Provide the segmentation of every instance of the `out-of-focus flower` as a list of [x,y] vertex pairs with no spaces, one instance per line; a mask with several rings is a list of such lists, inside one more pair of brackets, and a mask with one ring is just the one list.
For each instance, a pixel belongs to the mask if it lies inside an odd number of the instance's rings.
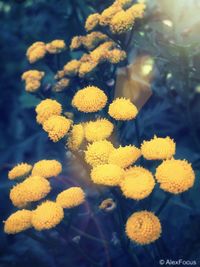
[[64,40],[54,40],[51,42],[46,44],[46,49],[49,53],[54,54],[60,53],[61,52],[66,49],[66,46]]
[[53,117],[52,115],[49,119],[45,120],[44,124],[43,125],[43,129],[47,132],[49,137],[53,142],[57,142],[63,138],[66,135],[70,128],[71,124],[71,120],[68,119],[63,116],[55,115]]
[[123,180],[120,185],[123,193],[127,198],[131,198],[137,200],[143,199],[149,196],[151,193],[155,185],[155,181],[151,172],[141,167],[134,166],[126,171],[125,176]]
[[126,168],[133,164],[133,163],[137,161],[137,160],[141,155],[141,151],[137,147],[129,145],[130,146],[120,147],[116,149],[115,149],[110,153],[108,161],[110,163],[115,164],[123,168]]
[[105,26],[109,25],[114,15],[121,11],[122,11],[122,9],[121,5],[115,3],[115,4],[112,5],[106,9],[101,13],[100,20],[100,25]]
[[32,224],[35,229],[39,231],[53,228],[54,227],[61,222],[64,217],[64,214],[63,209],[61,206],[54,202],[50,201],[46,201],[39,205],[32,213]]
[[65,73],[64,70],[61,70],[57,72],[55,76],[54,76],[56,80],[57,80],[61,79],[65,77]]
[[127,235],[130,239],[138,244],[143,245],[149,244],[153,242],[159,238],[162,230],[159,218],[152,213],[153,212],[143,211],[139,211],[141,212],[136,212],[131,215],[128,219],[126,225],[126,233]]
[[74,96],[72,101],[72,105],[78,109],[79,111],[88,113],[89,112],[95,112],[100,110],[104,108],[107,102],[107,97],[103,91],[97,87],[93,86],[88,86],[83,89],[79,90]]
[[72,51],[78,49],[82,46],[82,36],[74,36],[71,41],[70,48]]
[[134,18],[135,19],[139,18],[143,18],[144,14],[144,13],[146,6],[144,3],[138,3],[136,4],[135,4],[127,10],[127,13],[131,14]]
[[28,203],[33,202],[40,200],[45,197],[50,192],[51,188],[50,184],[45,178],[38,176],[30,176],[25,180],[21,183],[13,187],[10,192],[10,198],[14,206],[21,208],[21,207],[25,207]]
[[68,148],[73,151],[79,149],[79,148],[83,142],[85,136],[84,132],[84,128],[82,124],[75,124],[77,125],[73,125],[72,130],[70,132],[67,143]]
[[111,164],[102,164],[93,168],[91,172],[91,177],[92,181],[96,184],[108,186],[117,186],[120,184],[124,177],[125,172],[122,168],[117,165]]
[[123,8],[125,8],[125,9],[129,7],[133,4],[133,0],[116,0],[115,3],[119,5]]
[[106,54],[107,56],[106,52],[110,50],[116,46],[116,44],[112,41],[108,41],[104,42],[104,43],[100,45],[92,51],[90,53],[91,59],[94,61],[99,63],[105,61],[106,59]]
[[70,81],[70,80],[71,79],[63,78],[57,82],[53,87],[53,89],[52,87],[53,91],[57,92],[61,92],[68,87],[69,87]]
[[142,145],[141,146],[141,150],[143,157],[149,160],[160,160],[173,158],[171,157],[174,156],[176,148],[175,142],[169,137],[163,138],[158,137],[154,136],[154,138],[149,141],[144,141]]
[[41,160],[34,164],[32,171],[32,175],[37,176],[41,176],[45,178],[55,177],[59,175],[62,171],[62,165],[56,160]]
[[87,149],[85,152],[85,159],[87,163],[93,166],[96,166],[101,164],[108,163],[108,159],[111,152],[114,148],[111,142],[110,142],[106,140],[101,140],[103,141],[99,141],[93,142],[94,143],[88,145]]
[[81,62],[75,59],[70,61],[63,67],[65,68],[63,68],[65,75],[66,75],[70,77],[76,76],[78,74],[79,68],[81,64]]
[[106,53],[106,58],[109,62],[113,64],[117,64],[122,61],[126,58],[126,52],[122,50],[118,49],[112,49],[114,50],[108,51]]
[[39,89],[41,85],[41,81],[45,74],[46,73],[36,70],[31,70],[24,72],[22,75],[22,80],[24,80],[26,85],[25,88],[27,92],[31,92],[31,93],[35,92]]
[[99,210],[100,209],[106,212],[110,212],[113,211],[116,207],[116,203],[114,202],[112,198],[108,198],[108,199],[103,200],[99,206]]
[[115,119],[116,120],[122,120],[122,121],[134,119],[137,116],[138,112],[137,108],[129,99],[121,98],[116,98],[109,106],[109,112],[108,110],[109,115]]
[[85,27],[86,31],[90,31],[93,30],[97,25],[98,27],[100,16],[100,14],[99,13],[96,13],[89,15],[85,23]]
[[193,186],[194,184],[195,179],[195,175],[193,170],[191,164],[184,160],[169,159],[164,161],[157,167],[155,176],[157,180],[160,185],[160,188],[166,191],[174,194],[178,194],[183,192],[187,190]]
[[114,126],[109,120],[105,119],[98,119],[95,121],[90,121],[85,124],[84,128],[85,132],[85,136],[87,140],[87,141],[91,142],[103,140],[109,138],[113,130]]
[[31,222],[32,212],[33,211],[23,209],[16,212],[9,216],[7,220],[5,221],[4,228],[5,233],[10,234],[15,234],[26,230],[32,226]]
[[26,55],[30,63],[33,63],[40,59],[42,59],[45,55],[47,51],[46,50],[46,46],[44,42],[36,42],[32,44],[27,50]]
[[111,31],[115,34],[121,34],[125,32],[127,32],[131,30],[134,24],[135,19],[133,15],[127,11],[122,10],[122,11],[117,12],[112,18],[110,22],[110,27]]
[[26,176],[29,174],[32,168],[32,165],[25,163],[21,163],[17,165],[9,171],[8,176],[9,179],[12,180],[18,179]]
[[60,205],[63,208],[70,208],[78,206],[82,204],[85,200],[85,194],[83,190],[79,187],[72,187],[66,190],[65,190],[59,194],[58,195],[56,199],[56,203]]
[[60,103],[59,103],[55,100],[50,99],[46,99],[42,101],[37,105],[35,110],[37,114],[37,116],[36,118],[38,123],[41,124],[42,124],[48,119],[52,116],[55,115],[60,115],[62,111],[62,107]]
[[90,60],[86,62],[82,62],[80,67],[79,70],[79,77],[84,77],[88,75],[89,74],[91,75],[92,73],[96,68],[98,64],[97,62],[93,61],[92,60],[90,57],[91,61]]

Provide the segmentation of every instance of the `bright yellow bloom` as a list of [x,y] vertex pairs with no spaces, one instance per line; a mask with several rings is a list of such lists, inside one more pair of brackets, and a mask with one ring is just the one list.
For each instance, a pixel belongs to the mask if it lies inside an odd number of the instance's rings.
[[56,92],[61,92],[67,88],[68,86],[69,88],[70,83],[70,79],[64,78],[63,78],[57,82],[53,87],[52,90]]
[[121,98],[116,98],[109,106],[109,112],[108,110],[109,115],[115,119],[116,120],[122,120],[122,121],[134,119],[137,116],[138,112],[137,108],[129,99]]
[[123,180],[125,171],[123,169],[116,165],[112,164],[101,164],[103,165],[99,165],[93,168],[91,172],[91,178],[94,183],[97,184],[108,186],[118,186],[122,180]]
[[187,190],[193,186],[194,184],[195,178],[195,174],[190,163],[189,163],[185,160],[181,160],[169,159],[171,160],[166,160],[157,167],[155,176],[157,180],[160,184],[160,188],[166,191],[174,194],[178,194],[183,192]]
[[115,149],[110,153],[108,161],[110,163],[115,164],[123,168],[126,168],[133,164],[133,163],[137,161],[137,160],[141,155],[141,151],[137,147],[129,145],[130,146],[120,147],[116,149]]
[[94,71],[98,64],[98,63],[91,60],[92,61],[89,61],[81,63],[81,65],[79,69],[79,77],[84,77],[89,74],[90,74]]
[[38,176],[31,176],[25,180],[21,183],[13,187],[10,192],[10,198],[14,206],[21,207],[25,207],[28,203],[33,202],[40,200],[45,197],[50,192],[51,188],[50,184],[45,178]]
[[91,142],[103,140],[109,138],[113,130],[114,126],[109,120],[105,119],[98,119],[95,121],[90,121],[86,123],[84,127],[85,131],[85,136],[87,140],[87,141]]
[[79,111],[88,113],[89,112],[96,112],[104,108],[107,102],[107,97],[103,91],[97,87],[93,86],[88,86],[83,89],[79,90],[74,96],[72,101],[72,105],[78,109]]
[[111,142],[110,142],[106,140],[101,140],[103,141],[97,141],[93,143],[88,145],[87,149],[85,152],[85,159],[87,163],[93,166],[96,166],[102,164],[108,163],[108,159],[111,152],[114,148]]
[[39,205],[32,213],[32,224],[35,229],[39,231],[53,228],[63,220],[64,216],[63,208],[61,206],[54,202],[50,201],[46,201]]
[[139,18],[143,18],[144,14],[144,13],[146,6],[144,3],[138,3],[134,5],[127,10],[127,13],[131,14],[135,19]]
[[8,174],[8,178],[11,180],[15,180],[16,179],[21,178],[29,174],[32,168],[33,167],[29,164],[25,163],[20,163],[10,170]]
[[99,63],[105,61],[107,53],[107,51],[111,50],[115,45],[116,44],[112,41],[107,41],[100,45],[90,53],[90,56],[93,61]]
[[82,37],[82,44],[85,48],[89,50],[93,50],[96,46],[100,44],[101,42],[106,41],[109,39],[108,36],[100,32],[96,31],[93,32]]
[[32,171],[32,175],[37,176],[41,176],[45,178],[55,177],[59,175],[62,171],[62,165],[56,160],[41,160],[34,164]]
[[44,42],[36,42],[32,44],[27,50],[26,55],[30,63],[33,63],[40,59],[44,57],[46,53],[46,47]]
[[73,37],[71,41],[70,48],[72,51],[80,48],[82,44],[82,36],[77,36]]
[[121,34],[127,32],[131,30],[134,24],[135,19],[131,12],[126,11],[122,10],[123,11],[120,11],[113,16],[110,22],[110,27],[111,31],[115,34]]
[[32,226],[31,223],[32,212],[28,210],[23,209],[16,212],[9,216],[7,220],[5,221],[4,228],[5,233],[10,234],[15,234],[23,231],[31,227]]
[[56,199],[56,203],[60,205],[63,208],[70,208],[78,206],[82,204],[85,200],[85,194],[83,190],[79,187],[72,187],[66,190],[65,190],[59,194],[58,195]]
[[81,64],[81,62],[75,59],[70,61],[64,66],[63,70],[64,68],[64,73],[68,76],[72,77],[77,75]]
[[55,115],[60,115],[62,111],[62,107],[60,103],[59,103],[55,100],[50,99],[46,99],[42,101],[37,105],[35,110],[37,114],[37,116],[36,118],[38,123],[41,124],[42,124],[48,119],[52,116]]
[[122,11],[122,7],[121,6],[117,4],[113,4],[102,12],[100,18],[100,25],[105,26],[109,25],[114,15],[115,16],[118,12]]
[[68,132],[70,128],[71,124],[71,120],[68,119],[63,116],[59,116],[54,115],[56,116],[51,116],[49,119],[45,120],[44,124],[43,125],[43,129],[47,132],[49,137],[53,142],[57,142],[63,138]]
[[123,193],[127,198],[131,198],[136,200],[140,200],[145,198],[149,196],[151,193],[155,185],[155,182],[153,176],[150,171],[147,170],[141,167],[134,166],[126,171],[124,180],[123,180],[120,185]]
[[111,63],[113,64],[117,64],[122,61],[126,58],[126,52],[122,50],[118,49],[114,49],[110,51],[107,51],[106,55],[106,59]]
[[36,91],[40,88],[41,84],[41,81],[45,74],[46,73],[36,70],[31,70],[24,72],[22,75],[22,80],[24,80],[26,84],[26,86],[25,88],[27,92],[32,92],[32,93]]
[[73,125],[73,127],[71,131],[70,132],[70,133],[67,144],[68,148],[73,151],[79,149],[79,148],[83,142],[85,136],[84,132],[84,128],[82,124],[75,124],[77,125]]
[[66,49],[66,46],[64,40],[53,40],[53,41],[47,44],[46,45],[46,49],[49,53],[54,54],[60,53],[61,52]]
[[89,15],[85,23],[85,27],[86,31],[90,31],[92,30],[99,24],[100,14],[96,13]]
[[148,160],[159,160],[168,159],[172,158],[173,155],[174,157],[176,146],[174,142],[170,137],[162,138],[161,138],[154,136],[154,138],[149,141],[144,141],[142,145],[141,146],[141,151],[143,156]]
[[132,214],[128,219],[126,225],[126,233],[127,235],[130,239],[138,244],[143,245],[149,244],[155,241],[160,237],[162,229],[161,226],[159,218],[152,213],[153,212],[144,211],[140,211]]

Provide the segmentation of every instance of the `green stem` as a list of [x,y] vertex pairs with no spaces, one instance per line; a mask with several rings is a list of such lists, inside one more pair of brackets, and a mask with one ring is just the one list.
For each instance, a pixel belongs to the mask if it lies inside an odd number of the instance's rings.
[[164,201],[163,202],[160,207],[156,213],[157,216],[161,214],[161,213],[164,209],[168,203],[172,196],[171,194],[167,194],[165,197]]

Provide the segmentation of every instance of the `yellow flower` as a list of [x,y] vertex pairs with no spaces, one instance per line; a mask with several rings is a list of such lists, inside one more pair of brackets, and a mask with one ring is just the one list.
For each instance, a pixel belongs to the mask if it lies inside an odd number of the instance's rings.
[[130,6],[133,2],[133,0],[116,0],[115,3],[119,5],[123,8],[127,8],[130,7]]
[[66,49],[66,46],[64,40],[53,40],[53,41],[47,44],[46,45],[46,49],[49,53],[54,54],[59,53]]
[[168,159],[172,158],[173,155],[174,157],[176,146],[174,142],[170,137],[162,138],[161,138],[154,136],[154,138],[149,141],[144,141],[142,145],[141,146],[141,151],[143,156],[148,160],[157,160]]
[[28,210],[23,209],[16,212],[9,216],[9,218],[5,221],[4,228],[5,233],[10,234],[15,234],[23,231],[31,227],[32,226],[31,223],[32,212]]
[[48,119],[52,116],[55,115],[60,115],[62,111],[62,107],[60,103],[59,103],[55,100],[50,99],[46,99],[42,101],[37,105],[37,106],[35,110],[37,114],[37,116],[36,118],[38,123],[41,124],[42,124]]
[[32,92],[32,93],[36,91],[40,88],[41,84],[41,81],[44,76],[45,73],[37,70],[31,70],[24,72],[22,75],[22,80],[24,80],[26,84],[26,86],[25,88],[27,92]]
[[92,30],[99,24],[100,14],[96,13],[89,15],[85,23],[85,27],[86,31],[90,31]]
[[107,51],[106,55],[106,59],[111,63],[113,64],[117,64],[122,61],[126,58],[126,52],[122,50],[118,49],[114,49],[110,51]]
[[155,185],[155,183],[152,173],[147,170],[141,167],[134,166],[126,171],[124,180],[123,180],[120,185],[123,193],[127,198],[131,198],[136,200],[140,200],[145,198],[149,196],[151,193]]
[[97,62],[92,61],[92,58],[91,61],[83,62],[82,62],[80,67],[79,70],[79,77],[84,77],[89,74],[90,74],[94,71],[98,64]]
[[81,64],[81,62],[75,59],[70,61],[64,66],[63,70],[64,69],[65,76],[66,75],[72,77],[77,75],[77,74],[79,70],[79,68]]
[[62,139],[66,135],[70,128],[71,124],[71,120],[68,119],[63,116],[59,116],[54,115],[56,116],[51,116],[49,119],[45,120],[45,121],[43,125],[43,129],[47,132],[49,137],[53,142],[57,142]]
[[83,89],[79,90],[74,96],[72,101],[72,105],[78,109],[79,111],[88,113],[89,112],[96,112],[104,108],[107,102],[107,97],[103,91],[97,87],[93,86],[88,86]]
[[124,177],[124,170],[118,166],[113,164],[101,164],[103,165],[99,165],[93,168],[91,172],[91,177],[92,181],[96,184],[107,186],[118,186],[123,179]]
[[53,91],[57,92],[61,92],[68,87],[69,87],[70,83],[70,79],[64,78],[60,80],[53,86],[52,90],[53,88]]
[[88,145],[87,149],[85,152],[85,159],[87,163],[93,166],[96,166],[102,164],[108,163],[108,159],[111,152],[114,148],[111,142],[104,140],[100,141],[97,141],[93,143]]
[[144,3],[138,3],[134,5],[127,10],[128,13],[132,15],[135,19],[138,18],[143,18],[144,14],[144,13],[146,6]]
[[82,44],[82,36],[77,36],[73,37],[71,41],[70,48],[72,51],[80,48]]
[[95,49],[91,52],[90,51],[90,56],[93,61],[99,63],[105,61],[107,53],[107,51],[111,50],[115,45],[116,44],[112,41],[107,41],[100,45]]
[[130,146],[120,147],[116,149],[115,149],[110,153],[108,161],[110,163],[115,164],[123,168],[126,168],[133,164],[133,163],[137,161],[137,160],[141,155],[141,151],[137,147],[129,145]]
[[195,175],[193,170],[191,164],[189,163],[185,160],[181,160],[169,159],[171,160],[166,160],[157,167],[155,176],[157,180],[160,184],[160,188],[166,191],[174,194],[178,194],[183,192],[187,190],[193,186],[194,184],[195,179]]
[[116,120],[122,120],[122,121],[134,119],[137,116],[138,112],[137,108],[129,99],[121,98],[116,98],[109,106],[109,112],[108,110],[109,115],[115,119]]
[[68,148],[72,150],[73,151],[79,149],[79,148],[83,142],[85,134],[84,133],[84,128],[82,124],[75,124],[77,125],[73,125],[73,127],[71,131],[70,132],[70,133],[67,144]]
[[159,218],[152,213],[153,212],[144,211],[140,211],[132,214],[128,219],[126,225],[126,233],[127,235],[130,239],[138,244],[143,245],[149,244],[157,240],[160,236],[162,231],[160,222]]
[[39,205],[32,213],[32,224],[35,229],[39,231],[53,228],[63,220],[64,216],[63,208],[61,206],[54,202],[50,201],[46,201]]
[[114,126],[109,120],[105,119],[98,119],[95,121],[90,121],[86,123],[84,128],[85,130],[85,136],[87,140],[87,141],[91,142],[103,140],[109,138],[113,130]]
[[115,16],[118,12],[122,11],[122,7],[118,4],[113,4],[102,12],[100,18],[100,25],[105,26],[109,25],[114,15]]
[[62,171],[62,165],[56,160],[41,160],[34,164],[32,171],[32,175],[37,176],[41,176],[45,178],[55,177],[59,175]]
[[72,187],[66,190],[65,190],[59,194],[58,195],[56,199],[56,203],[60,205],[63,208],[70,208],[78,206],[84,202],[85,200],[85,194],[83,190],[79,187]]
[[29,174],[32,168],[33,167],[29,164],[25,163],[20,163],[10,170],[8,174],[8,178],[11,180],[15,180],[16,179],[21,178]]
[[28,203],[33,202],[40,200],[45,197],[50,192],[51,188],[50,184],[45,178],[38,176],[31,176],[25,180],[21,183],[13,187],[10,192],[10,198],[14,206],[21,207],[25,207]]
[[44,42],[36,42],[32,44],[27,50],[26,55],[30,63],[33,63],[40,59],[44,57],[46,53],[46,47]]
[[121,34],[127,32],[131,30],[134,24],[134,21],[135,19],[131,12],[126,11],[122,10],[123,11],[120,11],[113,16],[111,21],[110,22],[110,27],[111,31],[115,34]]
[[108,36],[100,32],[96,31],[93,32],[82,37],[82,44],[86,49],[91,50],[93,49],[102,42],[105,41],[107,41],[109,39]]

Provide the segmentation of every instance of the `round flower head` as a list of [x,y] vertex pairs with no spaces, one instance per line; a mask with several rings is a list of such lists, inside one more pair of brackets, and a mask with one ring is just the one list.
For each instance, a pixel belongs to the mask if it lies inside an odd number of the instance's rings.
[[17,179],[22,178],[29,174],[32,168],[32,166],[26,163],[20,163],[10,170],[8,174],[8,178],[11,180],[13,180]]
[[32,175],[37,176],[41,176],[45,178],[55,177],[59,175],[62,171],[62,165],[56,160],[41,160],[34,164],[32,172]]
[[122,9],[120,5],[113,4],[102,12],[100,18],[100,25],[105,26],[109,25],[111,20],[112,20],[113,16],[119,12],[123,10]]
[[52,54],[56,54],[62,52],[64,49],[65,51],[66,46],[64,40],[53,40],[53,41],[47,44],[46,45],[46,49],[48,52]]
[[90,31],[92,30],[99,24],[100,14],[96,13],[89,15],[85,23],[85,27],[86,31]]
[[152,173],[147,170],[141,167],[134,166],[126,171],[125,176],[123,180],[120,185],[123,193],[127,198],[131,198],[137,200],[143,199],[149,196],[151,193],[155,185],[155,183]]
[[32,211],[27,210],[23,209],[23,210],[18,211],[14,213],[5,221],[4,228],[5,233],[10,234],[15,234],[23,231],[31,227],[32,226],[31,223]]
[[125,172],[123,169],[116,165],[112,164],[101,164],[103,165],[99,165],[93,168],[91,172],[91,177],[92,181],[96,184],[107,186],[118,186],[124,177]]
[[140,149],[139,149],[134,146],[128,145],[130,146],[120,147],[112,151],[109,156],[108,162],[114,164],[115,164],[123,168],[126,168],[133,164],[133,163],[137,161],[137,160],[141,155]]
[[185,160],[181,160],[169,159],[171,160],[166,160],[157,167],[155,176],[160,186],[163,190],[174,194],[178,194],[183,192],[187,190],[193,186],[195,180],[195,176],[194,172],[190,163],[189,163]]
[[100,141],[93,142],[93,143],[88,145],[87,149],[85,152],[85,159],[87,163],[93,166],[96,166],[100,164],[108,163],[108,159],[111,152],[114,148],[111,142],[104,140]]
[[53,142],[57,142],[63,138],[66,135],[70,128],[71,124],[71,120],[68,119],[63,116],[51,116],[50,118],[45,121],[43,125],[43,129],[47,132],[49,137]]
[[98,141],[106,139],[110,136],[112,132],[114,127],[112,123],[108,120],[106,119],[99,119],[95,121],[91,121],[87,123],[86,123],[84,128],[85,130],[85,136],[87,140],[87,141],[91,142]]
[[83,143],[85,134],[84,133],[84,128],[82,124],[76,124],[78,125],[73,125],[73,127],[71,131],[70,132],[70,133],[67,144],[68,148],[73,151],[78,150],[82,143]]
[[126,233],[127,235],[130,239],[138,244],[143,245],[149,244],[155,241],[160,237],[162,229],[161,230],[161,225],[158,217],[153,214],[152,212],[144,211],[139,211],[141,212],[136,212],[131,215],[128,219],[126,223]]
[[103,91],[97,87],[93,86],[89,86],[85,88],[78,91],[74,96],[72,101],[72,105],[78,109],[79,111],[88,113],[89,112],[96,112],[104,108],[107,102],[107,97]]
[[80,61],[74,59],[74,60],[69,61],[64,67],[63,70],[64,68],[64,73],[69,76],[72,77],[77,75],[80,67],[81,63]]
[[128,99],[122,98],[116,98],[109,106],[109,112],[108,110],[109,115],[115,119],[116,120],[120,120],[124,121],[134,119],[137,115],[138,111],[136,106]]
[[50,201],[45,201],[47,202],[44,202],[35,209],[32,213],[32,224],[35,229],[39,231],[53,228],[54,227],[61,222],[64,217],[64,214],[63,209],[61,206],[54,202]]
[[72,187],[66,190],[65,190],[59,194],[58,195],[56,199],[56,203],[60,205],[63,208],[70,208],[78,206],[84,202],[85,200],[85,194],[83,190],[79,187]]
[[131,30],[134,24],[134,19],[135,21],[134,15],[133,17],[132,13],[123,10],[118,12],[113,16],[113,17],[110,22],[110,27],[111,31],[115,34],[121,34],[127,32]]
[[36,42],[32,44],[28,49],[26,53],[26,55],[30,63],[33,63],[40,59],[44,57],[46,53],[46,47],[44,42]]
[[51,189],[50,183],[44,178],[39,176],[31,176],[25,180],[21,183],[13,187],[10,192],[10,198],[13,204],[14,205],[18,207],[23,207],[27,205],[28,203],[37,201],[47,196]]
[[141,147],[141,151],[143,156],[148,160],[157,160],[168,159],[172,158],[173,155],[174,157],[176,146],[174,142],[171,138],[167,137],[165,138],[161,138],[154,136],[154,138],[149,141],[144,141]]
[[36,109],[37,116],[36,118],[38,123],[41,124],[42,124],[48,119],[52,116],[55,115],[60,115],[62,111],[62,107],[60,103],[59,103],[55,100],[50,99],[46,99],[42,101],[37,105]]

